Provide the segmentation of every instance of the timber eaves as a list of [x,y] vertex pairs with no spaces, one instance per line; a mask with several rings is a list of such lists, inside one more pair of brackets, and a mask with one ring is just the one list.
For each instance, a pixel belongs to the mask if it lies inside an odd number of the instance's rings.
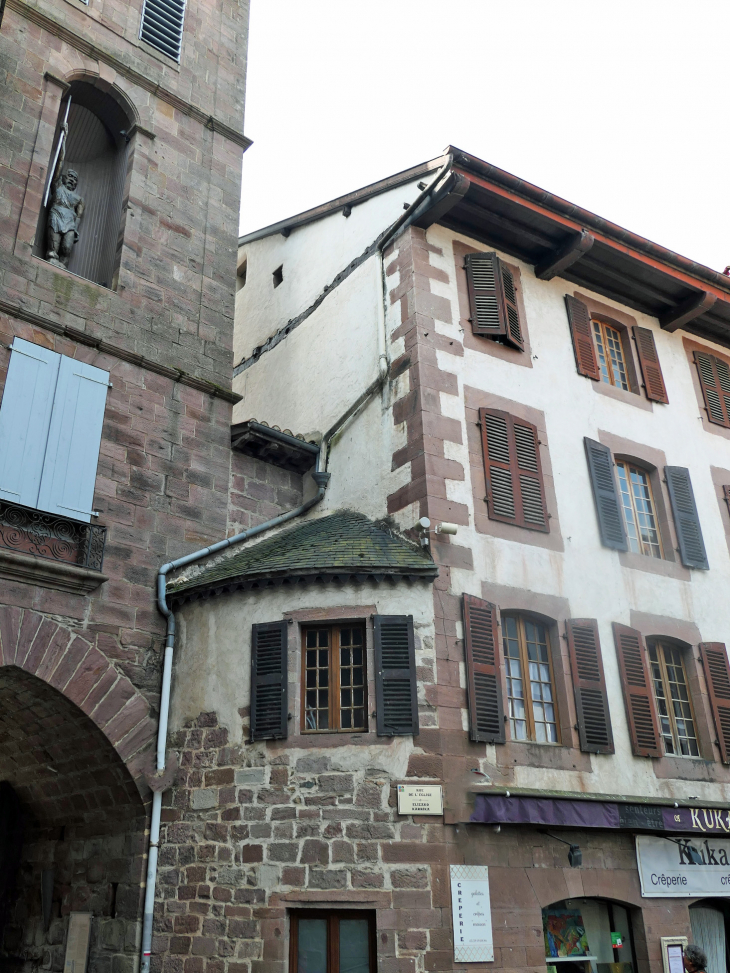
[[170,367],[69,326],[65,326],[45,317],[0,299],[0,313],[13,317],[65,337],[71,340],[94,348],[103,353],[161,375],[180,383],[231,403],[235,404],[242,400],[242,396],[206,380],[195,376],[175,367]]
[[106,64],[138,86],[181,112],[198,121],[209,129],[222,135],[245,150],[252,144],[252,140],[225,123],[184,100],[128,65],[112,53],[71,31],[23,0],[7,0],[7,5],[38,26],[56,36],[88,57]]

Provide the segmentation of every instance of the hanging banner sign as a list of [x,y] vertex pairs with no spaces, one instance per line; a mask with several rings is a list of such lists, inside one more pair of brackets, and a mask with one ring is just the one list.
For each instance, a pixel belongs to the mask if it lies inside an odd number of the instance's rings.
[[[671,840],[652,836],[636,836],[637,862],[643,897],[682,897],[709,896],[730,897],[730,839],[693,836]],[[693,864],[690,847],[699,853],[701,863]]]
[[454,937],[454,962],[493,962],[494,958],[490,898],[487,866],[459,865],[450,865],[452,901],[452,910]]

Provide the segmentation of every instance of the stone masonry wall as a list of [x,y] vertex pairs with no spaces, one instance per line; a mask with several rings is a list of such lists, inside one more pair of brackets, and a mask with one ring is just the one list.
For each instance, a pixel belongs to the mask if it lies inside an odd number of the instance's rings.
[[[263,744],[230,747],[214,713],[202,713],[171,739],[182,760],[178,784],[165,797],[152,970],[164,973],[286,973],[288,966],[288,910],[308,907],[369,910],[376,912],[378,973],[435,973],[466,969],[453,961],[449,864],[489,865],[495,963],[468,965],[470,973],[492,970],[544,972],[545,955],[541,908],[567,898],[595,896],[625,903],[630,911],[639,973],[661,973],[660,936],[689,933],[688,900],[646,900],[641,895],[632,835],[565,831],[564,838],[581,845],[583,867],[569,868],[566,845],[532,829],[504,826],[499,834],[486,825],[444,824],[440,818],[398,815],[394,780],[373,761],[373,767],[347,773],[333,747],[292,751]],[[408,769],[410,779],[437,779],[443,769],[440,757],[413,753]],[[429,749],[438,749],[439,740],[432,736]]]

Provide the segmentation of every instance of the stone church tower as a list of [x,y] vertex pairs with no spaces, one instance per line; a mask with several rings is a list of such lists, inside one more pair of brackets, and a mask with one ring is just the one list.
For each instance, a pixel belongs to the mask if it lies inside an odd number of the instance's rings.
[[161,563],[213,542],[296,501],[298,483],[287,473],[257,491],[255,462],[230,452],[233,311],[242,152],[249,144],[243,130],[249,0],[6,0],[0,28],[0,691],[0,967],[5,970],[68,969],[126,973],[139,968],[164,620],[155,607],[155,577]]

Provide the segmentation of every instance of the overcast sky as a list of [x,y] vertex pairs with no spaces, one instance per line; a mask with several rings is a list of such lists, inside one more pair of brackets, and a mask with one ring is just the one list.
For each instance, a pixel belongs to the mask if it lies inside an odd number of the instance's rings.
[[592,0],[463,0],[448,2],[432,0],[252,0],[245,132],[255,142],[243,158],[241,232],[251,231],[440,154],[449,143],[720,272],[730,261],[729,117],[730,2],[710,0],[614,0],[606,5]]

